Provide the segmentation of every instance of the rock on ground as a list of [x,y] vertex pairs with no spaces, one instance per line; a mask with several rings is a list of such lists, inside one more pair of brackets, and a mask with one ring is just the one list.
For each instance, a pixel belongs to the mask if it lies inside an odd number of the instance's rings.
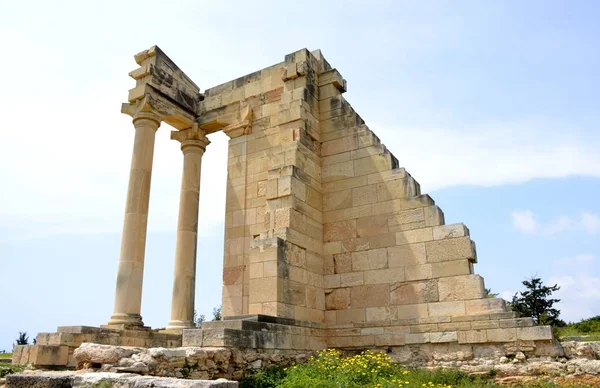
[[6,388],[86,388],[93,387],[132,388],[238,388],[238,382],[230,381],[224,379],[212,380],[188,380],[164,377],[143,376],[135,374],[92,372],[85,373],[69,372],[34,372],[9,375],[6,380]]

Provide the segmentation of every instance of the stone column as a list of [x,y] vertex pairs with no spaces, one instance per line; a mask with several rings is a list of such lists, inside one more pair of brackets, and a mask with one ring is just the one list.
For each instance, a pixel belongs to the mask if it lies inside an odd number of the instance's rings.
[[194,314],[197,240],[201,159],[209,142],[203,130],[194,125],[194,127],[181,131],[175,131],[171,132],[171,138],[180,141],[183,154],[183,166],[175,258],[175,264],[172,300],[171,319],[168,325],[167,329],[178,329],[194,327],[193,318]]
[[160,119],[158,115],[148,112],[141,112],[133,115],[133,122],[135,129],[135,135],[125,213],[117,280],[114,312],[108,324],[109,325],[143,326],[141,315],[141,304],[147,225],[153,156],[156,131],[160,125]]

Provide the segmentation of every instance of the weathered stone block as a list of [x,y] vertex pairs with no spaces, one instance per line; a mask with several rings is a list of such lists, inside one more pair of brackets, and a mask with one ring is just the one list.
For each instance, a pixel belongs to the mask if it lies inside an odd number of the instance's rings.
[[455,331],[447,331],[445,332],[434,332],[430,333],[430,342],[433,343],[441,343],[456,342],[458,341],[457,336],[457,332]]
[[386,284],[371,284],[354,287],[351,288],[351,308],[382,307],[389,305],[390,299],[389,286]]
[[499,329],[487,329],[486,332],[488,342],[511,342],[517,340],[517,329],[513,328],[502,329],[498,328]]
[[438,284],[439,296],[440,301],[449,301],[473,299],[480,299],[484,297],[484,288],[483,279],[478,275],[467,275],[463,276],[457,276],[441,278],[437,280]]
[[423,264],[426,264],[426,252],[424,243],[418,243],[414,244],[407,244],[399,246],[387,247],[389,268],[400,267],[405,267]]
[[347,220],[345,221],[336,222],[330,223],[326,223],[323,227],[323,238],[325,242],[333,241],[337,241],[351,239],[357,237],[356,226],[356,220]]
[[465,225],[461,223],[454,224],[437,226],[432,228],[433,232],[433,236],[434,240],[438,240],[451,238],[455,238],[469,236],[469,230]]
[[476,343],[484,343],[488,342],[487,338],[487,334],[486,330],[468,330],[464,331],[457,331],[458,336],[457,338],[459,343],[463,344]]
[[350,288],[338,288],[329,293],[325,295],[326,310],[342,310],[350,307],[351,300],[350,293]]
[[449,317],[465,315],[465,301],[444,301],[446,302],[429,303],[428,306],[430,316],[451,316]]
[[469,260],[464,259],[462,260],[456,260],[434,263],[430,264],[432,268],[432,277],[437,278],[455,276],[463,275],[467,275],[471,274],[471,266]]
[[506,302],[501,298],[482,298],[484,299],[469,300],[465,302],[466,310],[467,315],[479,315],[495,313],[501,313],[506,311]]
[[416,304],[412,305],[401,305],[397,306],[397,312],[398,319],[417,318],[427,317],[429,315],[428,308],[428,304]]
[[425,242],[426,247],[427,261],[432,263],[455,260],[468,259],[473,260],[474,256],[473,248],[469,237],[462,237],[456,238]]
[[417,304],[421,303],[436,302],[438,301],[438,296],[437,283],[432,280],[427,282],[409,283],[405,284],[401,283],[397,283],[390,286],[390,304],[395,305]]
[[553,340],[552,329],[550,326],[536,326],[534,327],[520,327],[516,329],[517,338],[520,340]]
[[433,240],[432,229],[430,228],[423,228],[421,229],[416,229],[396,232],[396,244],[398,245],[419,243]]

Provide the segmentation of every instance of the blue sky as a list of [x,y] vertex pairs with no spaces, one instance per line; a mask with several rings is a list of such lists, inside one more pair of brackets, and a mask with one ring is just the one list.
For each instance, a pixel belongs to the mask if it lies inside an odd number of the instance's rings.
[[[348,81],[347,99],[409,171],[444,210],[447,222],[465,222],[478,246],[478,271],[492,290],[507,296],[520,289],[522,279],[537,273],[547,283],[559,283],[563,319],[574,320],[600,314],[600,205],[597,200],[600,193],[600,98],[598,5],[589,1],[356,1],[252,2],[151,1],[0,2],[0,35],[2,43],[0,115],[3,119],[0,158],[0,273],[4,298],[0,312],[0,349],[10,349],[19,331],[54,331],[58,325],[104,325],[111,314],[133,134],[130,118],[118,112],[134,82],[126,74],[136,67],[132,55],[157,43],[203,90],[278,62],[298,48],[319,49]],[[163,124],[157,134],[152,187],[142,314],[147,325],[164,328],[169,318],[181,160],[179,145],[169,139],[169,127]],[[207,314],[220,303],[227,137],[215,133],[204,157],[201,194],[197,311]]]

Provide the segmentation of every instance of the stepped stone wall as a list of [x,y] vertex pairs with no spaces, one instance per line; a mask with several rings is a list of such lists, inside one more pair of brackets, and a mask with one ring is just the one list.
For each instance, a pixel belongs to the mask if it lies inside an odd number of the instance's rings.
[[[419,183],[406,171],[344,98],[346,82],[338,71],[332,68],[319,51],[301,50],[286,56],[284,62],[208,90],[200,105],[199,126],[210,129],[217,126],[237,109],[251,110],[251,128],[230,140],[229,154],[223,287],[223,313],[226,319],[258,314],[294,319],[295,325],[311,328],[313,335],[305,338],[302,348],[392,346],[428,344],[489,344],[553,342],[550,327],[535,327],[531,318],[519,318],[507,310],[502,298],[485,298],[483,278],[473,271],[478,256],[467,227],[462,224],[445,225],[443,212],[427,194],[422,194]],[[224,324],[215,324],[204,331],[208,342],[215,346],[214,337],[227,337]],[[187,329],[188,344],[199,344]],[[229,343],[238,343],[231,333]]]

